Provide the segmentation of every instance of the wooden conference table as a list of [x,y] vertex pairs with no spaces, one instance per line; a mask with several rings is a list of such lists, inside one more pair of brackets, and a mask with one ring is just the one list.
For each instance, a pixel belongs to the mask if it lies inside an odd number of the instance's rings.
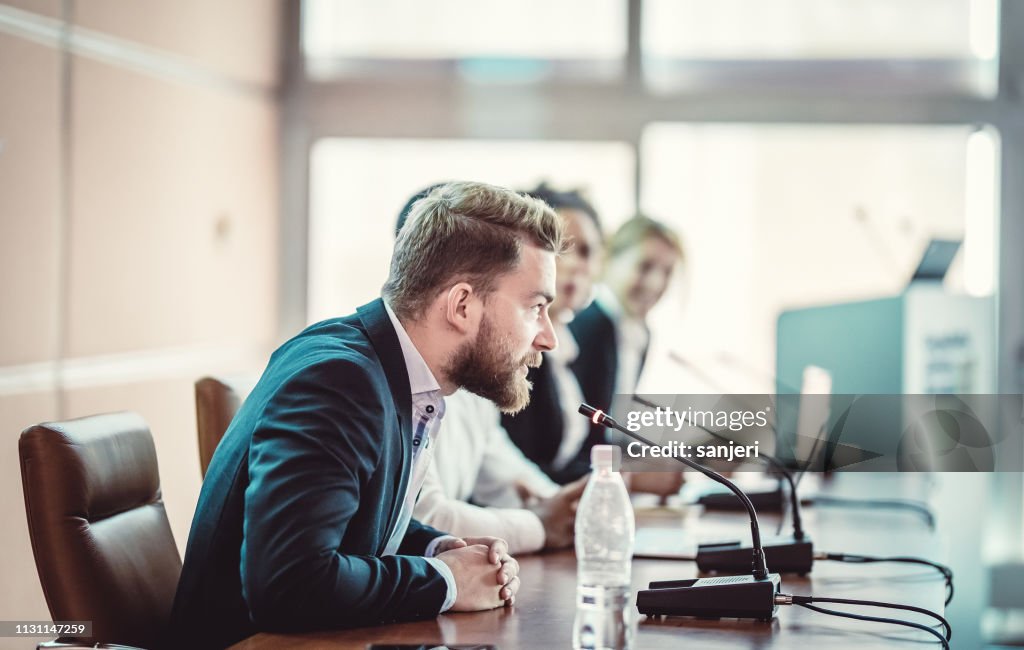
[[[514,606],[485,612],[447,614],[425,621],[336,631],[286,635],[261,633],[232,646],[238,650],[265,650],[281,648],[365,649],[368,644],[492,644],[500,650],[570,648],[575,614],[576,563],[572,550],[519,556],[522,584]],[[898,626],[855,621],[813,612],[796,606],[779,607],[776,619],[770,623],[741,620],[706,620],[639,616],[634,606],[630,608],[635,622],[634,648],[812,648],[859,649],[881,647],[939,647],[928,634]],[[857,553],[869,555],[913,555],[943,562],[940,541],[919,516],[905,511],[867,510],[816,507],[805,510],[805,525],[818,551]],[[941,576],[931,568],[893,564],[852,564],[818,561],[807,578],[782,575],[782,593],[887,601],[918,606],[942,613],[945,590]],[[687,516],[674,509],[637,508],[638,529],[675,529],[692,548],[696,541],[750,536],[746,516],[738,513]],[[696,565],[690,561],[633,559],[633,597],[651,581],[697,577]],[[929,623],[929,619],[908,612],[858,608],[863,613]],[[773,534],[778,517],[761,515],[762,534]],[[845,475],[852,483],[868,475]],[[824,605],[838,610],[844,605]]]

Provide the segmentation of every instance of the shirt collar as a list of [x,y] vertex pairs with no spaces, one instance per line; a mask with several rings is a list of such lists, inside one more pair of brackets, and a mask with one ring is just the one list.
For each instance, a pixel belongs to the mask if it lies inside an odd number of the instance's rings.
[[568,365],[575,361],[579,354],[579,346],[569,327],[564,323],[554,323],[554,329],[558,343],[556,347],[547,353],[548,357],[556,360],[565,365]]
[[389,305],[385,301],[384,305],[399,340],[408,373],[411,393],[413,396],[423,393],[440,392],[440,386],[427,364],[411,340],[407,332]]

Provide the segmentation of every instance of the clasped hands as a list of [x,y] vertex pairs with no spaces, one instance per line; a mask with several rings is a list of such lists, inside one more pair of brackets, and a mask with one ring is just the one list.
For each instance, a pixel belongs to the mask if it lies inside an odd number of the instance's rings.
[[491,537],[465,537],[445,540],[439,543],[435,551],[435,556],[449,566],[455,579],[457,592],[456,600],[450,611],[478,611],[513,604],[520,585],[518,562],[509,554],[507,543],[502,539]]

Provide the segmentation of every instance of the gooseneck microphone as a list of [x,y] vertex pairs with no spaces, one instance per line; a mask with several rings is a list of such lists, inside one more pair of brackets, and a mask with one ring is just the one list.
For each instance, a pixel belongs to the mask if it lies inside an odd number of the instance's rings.
[[[723,485],[737,496],[749,514],[752,540],[750,575],[724,576],[686,580],[652,582],[647,590],[640,591],[637,596],[637,608],[641,614],[656,615],[692,616],[706,618],[750,618],[768,621],[774,617],[778,604],[775,600],[781,585],[779,573],[769,573],[755,508],[746,495],[731,481],[722,475],[687,458],[672,456],[678,461]],[[621,425],[601,410],[586,404],[581,404],[578,411],[595,423],[618,431],[650,447],[657,447],[655,443]]]
[[[780,459],[762,452],[758,455],[775,468],[788,484],[792,516],[792,537],[770,537],[762,545],[766,558],[776,572],[805,575],[811,571],[815,557],[812,541],[803,529],[800,503],[793,475]],[[695,560],[701,572],[729,572],[742,570],[752,550],[737,540],[699,543]],[[729,438],[704,426],[691,421],[687,417],[686,422],[702,430],[713,438],[726,442],[733,442]],[[634,394],[633,401],[652,408],[666,408]]]
[[[699,364],[684,356],[676,350],[670,350],[667,356],[670,360],[686,369],[711,388],[723,395],[728,395],[734,393],[727,386],[717,380]],[[780,480],[779,485],[770,490],[746,490],[747,496],[761,513],[770,512],[782,513],[784,509],[784,492]],[[743,505],[730,493],[721,493],[713,492],[699,497],[697,503],[704,506],[706,510],[743,511]],[[634,395],[634,401],[654,407],[658,405],[650,404]],[[779,435],[773,426],[769,423],[777,440]]]
[[[761,542],[766,560],[779,574],[790,573],[805,575],[810,572],[816,560],[865,564],[870,563],[899,563],[929,566],[936,569],[944,578],[947,591],[945,604],[949,606],[954,594],[953,573],[947,566],[922,558],[898,556],[894,557],[883,557],[844,553],[815,552],[810,537],[804,533],[800,513],[801,502],[796,491],[796,482],[791,471],[777,458],[767,453],[759,453],[761,457],[776,468],[789,484],[793,516],[793,532],[791,537],[770,537]],[[706,573],[734,572],[744,570],[752,549],[738,540],[699,543],[695,560],[699,571]],[[839,500],[839,504],[894,507],[895,505],[916,506],[910,502],[869,500]],[[730,438],[685,418],[688,423],[702,430],[714,438],[730,443]],[[634,394],[633,401],[651,408],[668,408]],[[829,503],[831,497],[817,497],[822,503]],[[777,437],[775,426],[769,425]],[[930,511],[924,510],[926,516],[931,517]]]
[[[802,523],[800,500],[797,495],[796,484],[793,474],[780,459],[763,451],[758,454],[779,473],[790,488],[790,507],[793,519],[792,525],[793,529],[793,538],[797,540],[803,540],[805,536]],[[684,416],[683,421],[705,432],[713,438],[727,443],[734,441],[718,432],[712,430],[706,426],[692,421]],[[634,394],[631,399],[637,403],[651,408],[662,409],[666,407]],[[775,438],[778,438],[778,433],[775,427],[769,421],[768,426],[771,430]]]
[[[811,571],[815,557],[812,541],[804,532],[801,518],[800,501],[792,474],[777,458],[768,454],[759,454],[780,473],[788,483],[792,517],[792,536],[779,536],[771,537],[763,544],[764,552],[775,570],[781,573],[793,573],[805,576]],[[699,544],[697,554],[695,559],[699,570],[709,572],[734,571],[742,567],[743,557],[749,551],[738,539],[720,542],[711,542]],[[723,441],[728,439],[711,431],[704,427],[700,427],[713,437]]]

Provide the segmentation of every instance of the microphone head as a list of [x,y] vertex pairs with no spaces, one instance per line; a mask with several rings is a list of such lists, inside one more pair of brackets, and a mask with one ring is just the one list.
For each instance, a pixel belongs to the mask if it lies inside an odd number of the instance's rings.
[[583,402],[579,407],[578,412],[586,417],[596,424],[606,424],[605,421],[606,416],[603,411]]

